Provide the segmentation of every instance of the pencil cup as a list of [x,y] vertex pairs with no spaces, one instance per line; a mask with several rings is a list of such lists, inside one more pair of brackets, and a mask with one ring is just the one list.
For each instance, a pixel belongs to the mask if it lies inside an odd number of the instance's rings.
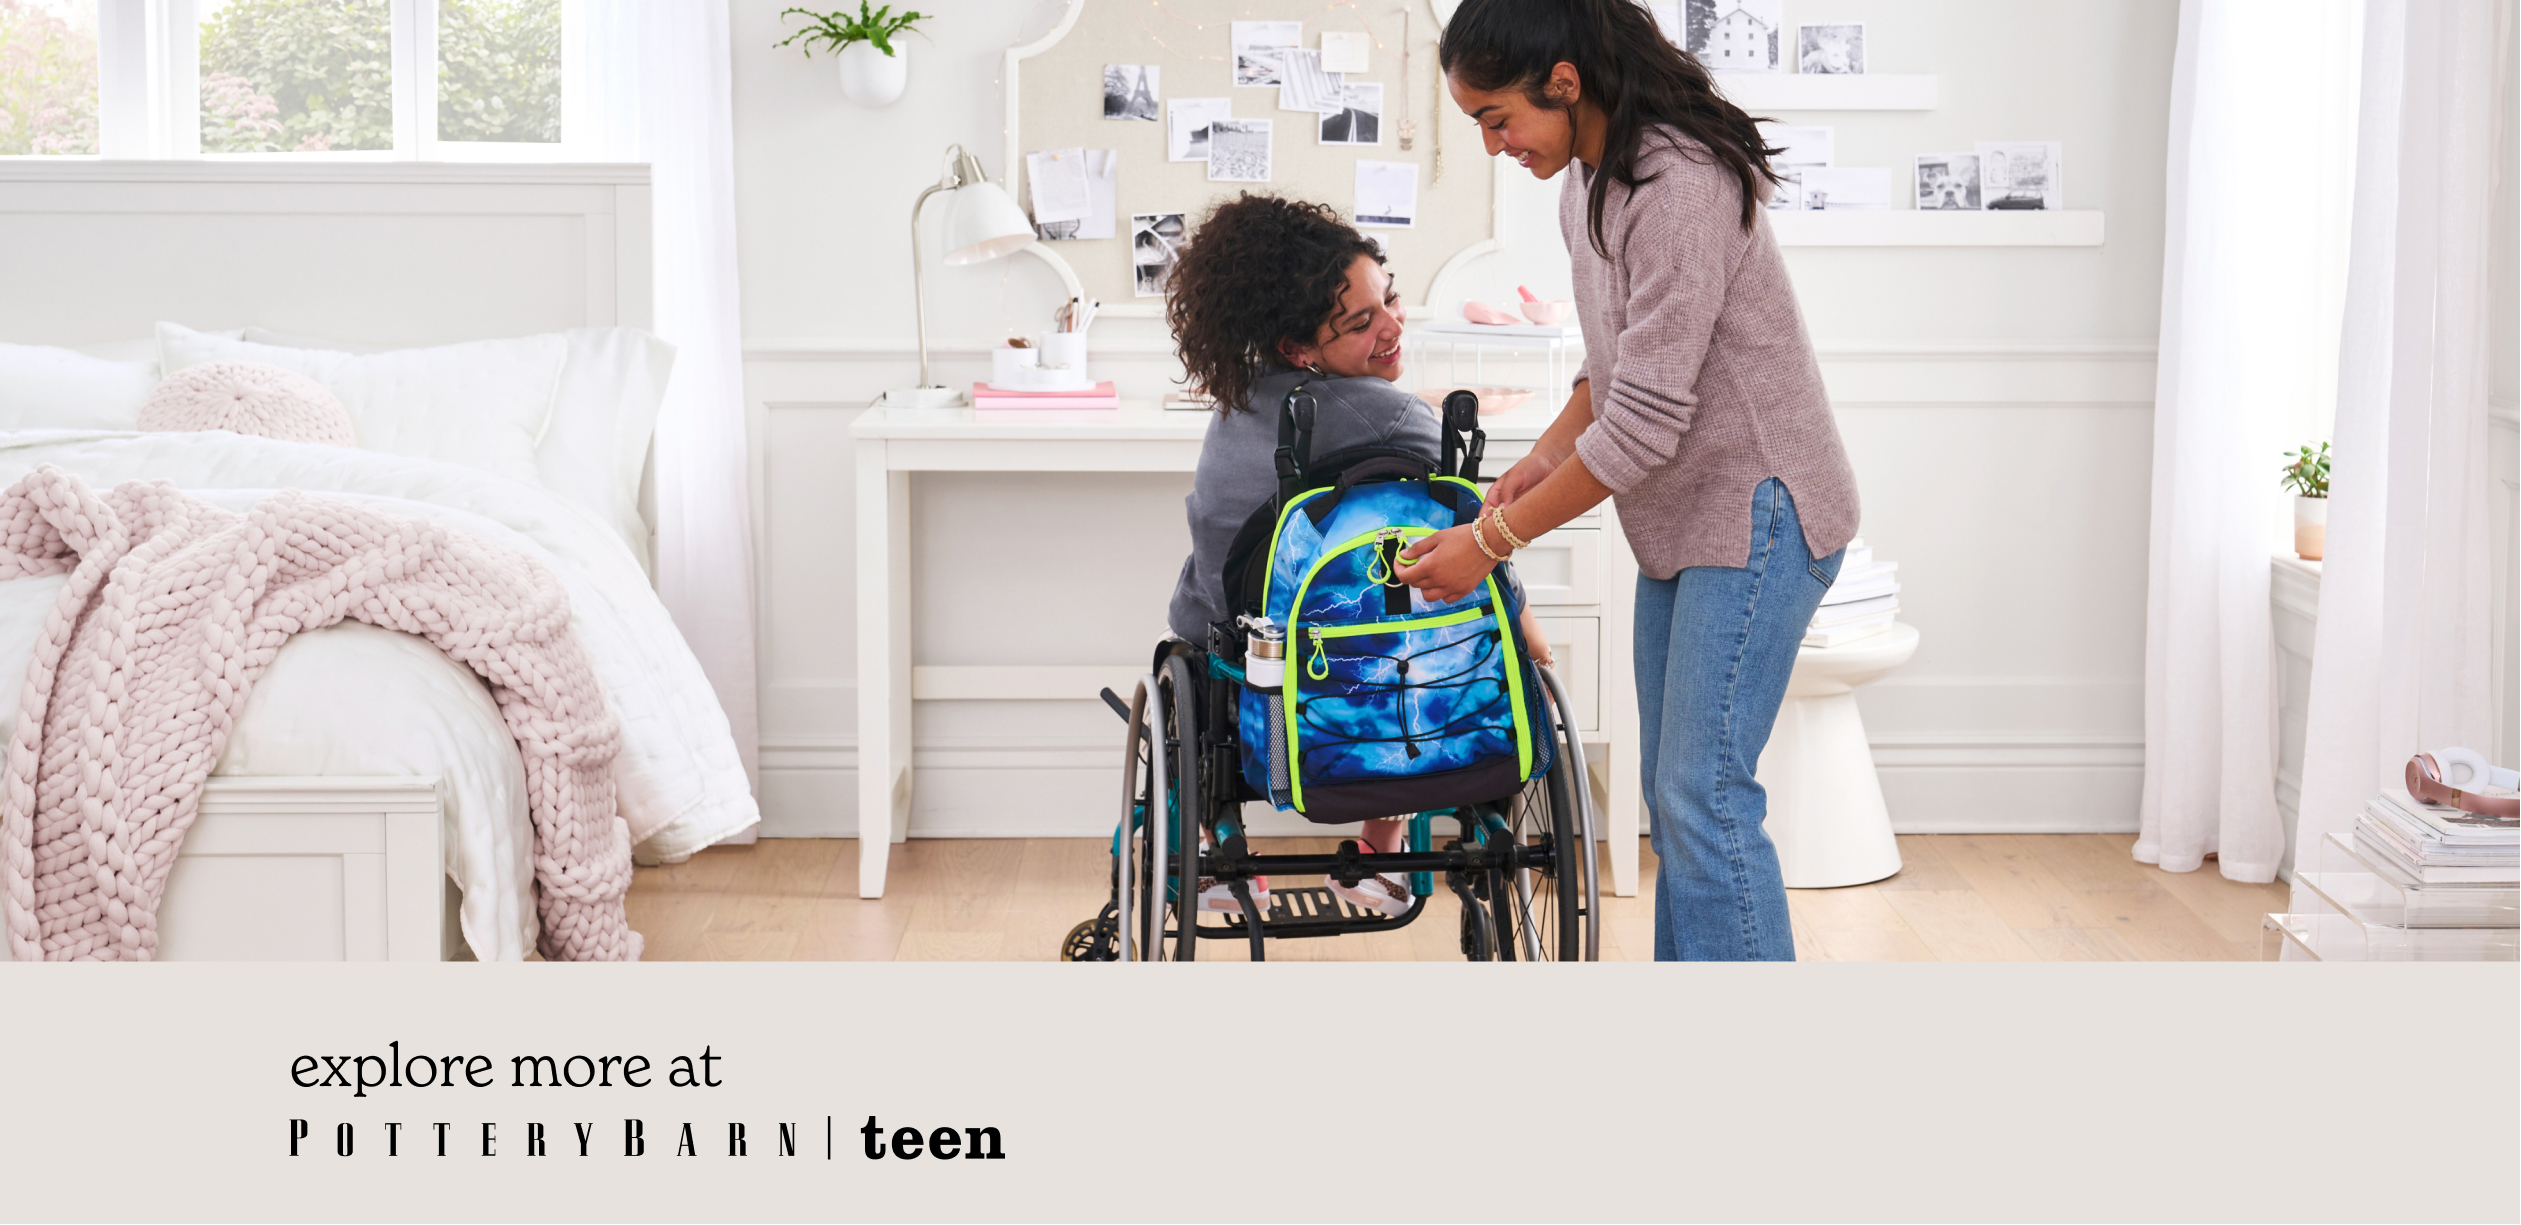
[[1089,384],[1087,334],[1079,332],[1045,332],[1036,339],[1040,354],[1039,363],[1050,380],[1064,386],[1081,387]]

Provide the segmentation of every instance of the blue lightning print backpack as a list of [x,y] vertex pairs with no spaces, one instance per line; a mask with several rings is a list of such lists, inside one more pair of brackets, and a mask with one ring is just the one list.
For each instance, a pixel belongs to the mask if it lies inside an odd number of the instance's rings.
[[1403,581],[1399,551],[1422,536],[1475,519],[1481,504],[1476,470],[1485,442],[1473,393],[1456,391],[1444,406],[1441,466],[1400,448],[1358,448],[1311,461],[1314,396],[1300,383],[1281,404],[1276,455],[1280,492],[1240,530],[1224,567],[1228,604],[1249,622],[1262,617],[1285,633],[1283,682],[1275,691],[1244,683],[1237,714],[1243,778],[1251,790],[1316,822],[1344,823],[1502,800],[1551,768],[1552,752],[1542,690],[1521,631],[1519,592],[1502,566],[1464,598],[1437,605]]

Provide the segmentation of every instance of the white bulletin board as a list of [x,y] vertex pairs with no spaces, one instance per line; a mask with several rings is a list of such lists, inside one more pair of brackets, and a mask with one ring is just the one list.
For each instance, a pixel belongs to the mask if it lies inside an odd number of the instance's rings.
[[[1442,95],[1435,50],[1440,19],[1428,0],[1071,0],[1058,23],[1044,39],[1006,52],[1006,182],[1030,215],[1033,203],[1024,165],[1027,153],[1066,148],[1118,151],[1116,224],[1113,237],[1039,242],[1032,250],[1070,269],[1086,295],[1100,300],[1105,316],[1159,317],[1163,299],[1135,296],[1130,219],[1134,214],[1183,213],[1191,226],[1217,200],[1244,191],[1327,203],[1353,220],[1358,161],[1416,164],[1418,210],[1413,228],[1360,228],[1383,243],[1398,289],[1415,312],[1441,299],[1443,281],[1477,256],[1496,250],[1499,180],[1473,126]],[[1319,48],[1321,33],[1364,33],[1369,37],[1368,68],[1345,79],[1383,84],[1379,145],[1323,144],[1315,114],[1281,109],[1277,87],[1235,86],[1231,25],[1237,21],[1301,22],[1303,48]],[[1265,183],[1210,182],[1207,162],[1169,160],[1164,104],[1175,98],[1229,98],[1232,118],[1272,120],[1271,178]],[[1103,118],[1105,65],[1153,65],[1160,70],[1156,122]],[[1399,148],[1403,116],[1415,122],[1413,148]],[[1406,9],[1409,45],[1404,81],[1403,14]]]

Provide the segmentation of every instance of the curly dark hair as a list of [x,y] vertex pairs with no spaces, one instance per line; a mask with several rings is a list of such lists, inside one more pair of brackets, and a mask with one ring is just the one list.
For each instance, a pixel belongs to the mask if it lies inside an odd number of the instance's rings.
[[1171,275],[1167,317],[1191,386],[1205,389],[1223,415],[1246,411],[1252,385],[1280,358],[1281,340],[1310,346],[1339,308],[1349,270],[1360,255],[1384,262],[1383,253],[1328,205],[1244,194],[1216,205],[1193,232]]

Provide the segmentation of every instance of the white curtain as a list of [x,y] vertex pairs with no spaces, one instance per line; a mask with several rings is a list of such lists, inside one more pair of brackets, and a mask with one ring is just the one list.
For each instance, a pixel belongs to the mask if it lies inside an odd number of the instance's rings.
[[758,737],[746,408],[743,397],[732,154],[731,49],[727,0],[605,0],[587,5],[586,64],[590,157],[651,164],[655,331],[678,350],[657,429],[658,585],[661,596],[709,676],[734,732],[748,775],[756,776]]
[[2451,744],[2492,745],[2488,524],[2488,239],[2495,156],[2513,29],[2512,0],[2368,0],[2351,266],[2339,385],[2333,486],[2309,707],[2298,845],[2307,863],[2324,833],[2347,830],[2374,791],[2399,781],[2411,752]]
[[2184,0],[2174,68],[2167,198],[2166,254],[2156,402],[2147,621],[2145,778],[2135,859],[2185,873],[2215,854],[2226,878],[2259,882],[2274,879],[2285,845],[2273,784],[2275,757],[2269,605],[2270,557],[2289,543],[2290,504],[2277,486],[2280,452],[2324,431],[2345,265],[2356,11],[2355,0]]

